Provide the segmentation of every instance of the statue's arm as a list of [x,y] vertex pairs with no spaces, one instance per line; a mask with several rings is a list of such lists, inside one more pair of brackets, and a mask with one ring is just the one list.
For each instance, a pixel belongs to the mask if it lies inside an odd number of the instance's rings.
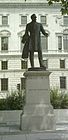
[[41,23],[40,26],[40,27],[42,34],[48,37],[48,33],[46,33]]
[[28,23],[26,26],[25,35],[28,35]]

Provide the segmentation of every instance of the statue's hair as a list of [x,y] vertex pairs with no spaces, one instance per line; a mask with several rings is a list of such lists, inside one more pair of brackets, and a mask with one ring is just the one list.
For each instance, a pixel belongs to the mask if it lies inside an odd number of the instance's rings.
[[34,14],[32,14],[31,17],[32,20],[35,16],[36,19],[36,15]]

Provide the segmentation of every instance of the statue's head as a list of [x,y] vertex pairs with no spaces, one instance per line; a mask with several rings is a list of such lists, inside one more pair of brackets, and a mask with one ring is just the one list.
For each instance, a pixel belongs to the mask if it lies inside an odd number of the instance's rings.
[[36,21],[36,17],[37,18],[35,14],[32,14],[31,17],[32,21]]

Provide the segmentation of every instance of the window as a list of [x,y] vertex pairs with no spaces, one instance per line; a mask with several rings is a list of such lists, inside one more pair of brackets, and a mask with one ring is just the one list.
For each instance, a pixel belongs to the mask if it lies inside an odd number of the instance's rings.
[[20,91],[20,84],[17,84],[17,90]]
[[66,89],[66,77],[60,77],[60,88],[62,89]]
[[58,36],[58,50],[62,51],[63,50],[65,51],[63,52],[68,52],[68,29],[64,29],[66,30],[63,30],[63,35],[62,33],[58,33],[57,38]]
[[68,16],[64,16],[63,19],[64,26],[68,26]]
[[1,61],[1,69],[4,70],[8,69],[8,61]]
[[8,25],[8,16],[2,16],[2,25]]
[[21,78],[21,90],[25,89],[25,78]]
[[64,51],[68,51],[68,34],[64,34],[63,37],[63,41]]
[[26,25],[27,23],[27,16],[21,16],[21,25]]
[[62,36],[58,36],[58,49],[61,50],[62,50]]
[[46,16],[41,16],[40,19],[41,17],[41,22],[42,24],[46,24]]
[[27,69],[27,61],[21,60],[21,69]]
[[1,79],[1,91],[7,91],[8,89],[8,78],[5,78]]
[[22,41],[22,35],[20,38],[20,49],[22,51],[24,47],[24,45],[21,41]]
[[43,62],[46,68],[48,68],[48,60],[46,59],[47,60],[43,60]]
[[48,50],[48,37],[42,36],[41,37],[41,43],[42,49],[44,52]]
[[65,60],[60,60],[60,68],[65,68]]
[[8,50],[8,37],[1,37],[1,50]]

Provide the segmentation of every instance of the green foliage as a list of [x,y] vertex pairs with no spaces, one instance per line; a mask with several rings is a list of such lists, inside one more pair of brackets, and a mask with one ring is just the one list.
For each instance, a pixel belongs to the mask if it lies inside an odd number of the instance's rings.
[[68,95],[66,94],[62,96],[64,97],[63,98],[61,102],[61,108],[66,109],[68,109]]
[[59,2],[61,4],[61,8],[62,16],[64,14],[68,14],[68,0],[47,0],[49,5],[51,5],[55,2]]
[[25,94],[22,95],[22,92],[17,92],[16,91],[12,92],[12,93],[7,95],[6,99],[0,99],[0,110],[19,110],[23,109],[25,102]]
[[66,94],[62,92],[61,92],[56,88],[54,88],[50,90],[50,100],[52,105],[54,109],[68,109],[68,94]]
[[4,99],[0,99],[0,110],[5,110],[6,106],[6,100]]
[[50,97],[51,103],[55,109],[58,108],[60,108],[60,103],[61,105],[60,100],[61,98],[58,92],[58,89],[54,89],[56,88],[52,89],[51,89],[50,93]]
[[[25,103],[25,91],[22,95],[22,92],[17,92],[16,91],[12,92],[12,93],[7,95],[6,99],[0,99],[0,110],[23,110]],[[52,105],[54,109],[68,109],[68,94],[66,94],[62,92],[58,91],[60,90],[56,88],[54,88],[50,90],[50,100]]]

